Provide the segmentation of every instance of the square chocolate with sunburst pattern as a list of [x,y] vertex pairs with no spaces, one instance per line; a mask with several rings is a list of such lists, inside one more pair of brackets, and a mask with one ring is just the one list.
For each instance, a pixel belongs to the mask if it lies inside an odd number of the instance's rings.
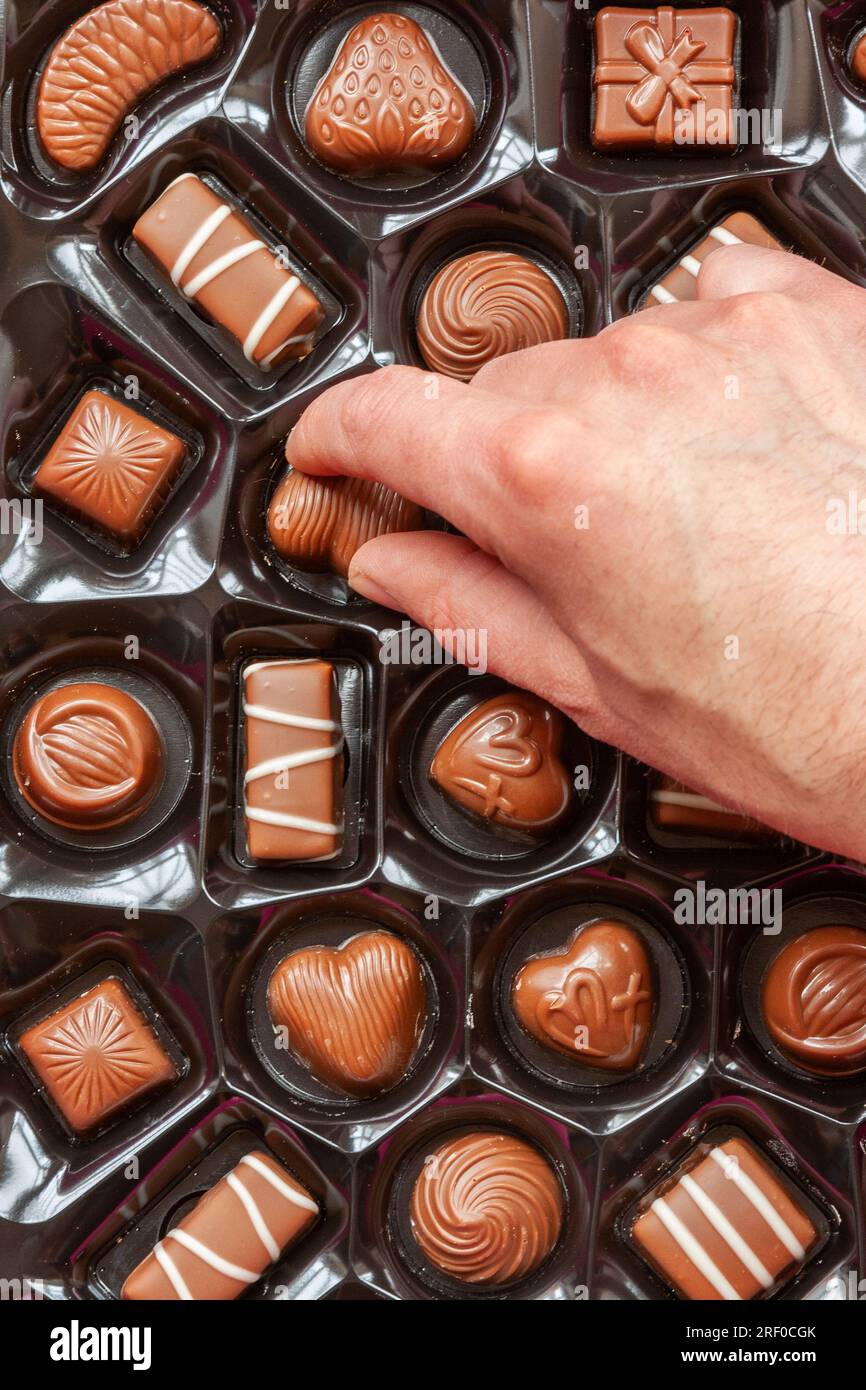
[[72,1131],[82,1136],[93,1132],[162,1085],[177,1079],[178,1070],[148,1019],[143,1014],[120,979],[111,976],[24,1031],[16,1044],[46,1092]]
[[178,436],[104,390],[90,389],[81,396],[33,478],[33,492],[49,499],[75,520],[128,547],[138,544],[166,500],[184,465],[188,447]]

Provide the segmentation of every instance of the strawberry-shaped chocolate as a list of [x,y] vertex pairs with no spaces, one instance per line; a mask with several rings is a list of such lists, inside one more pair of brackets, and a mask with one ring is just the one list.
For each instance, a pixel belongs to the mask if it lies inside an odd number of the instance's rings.
[[469,811],[491,822],[541,836],[552,830],[568,812],[572,799],[572,786],[559,755],[564,724],[561,715],[536,696],[521,692],[510,692],[482,703],[456,726],[438,749],[430,770],[430,777],[445,793]]
[[400,14],[380,13],[366,18],[350,31],[312,97],[305,118],[307,143],[320,160],[333,169],[357,177],[432,169],[453,163],[464,153],[475,132],[475,113],[469,97],[447,68],[433,41],[415,21]]

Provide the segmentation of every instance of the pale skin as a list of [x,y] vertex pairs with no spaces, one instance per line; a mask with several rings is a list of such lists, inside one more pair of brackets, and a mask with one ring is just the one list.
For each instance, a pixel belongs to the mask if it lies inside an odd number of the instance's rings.
[[290,436],[288,460],[302,471],[379,479],[450,521],[464,536],[425,532],[378,538],[356,553],[349,580],[356,590],[432,629],[487,629],[489,669],[551,701],[589,733],[804,842],[866,860],[866,535],[833,533],[827,505],[853,491],[866,502],[866,412],[862,379],[866,355],[866,293],[797,256],[739,245],[714,251],[698,275],[698,302],[652,308],[618,322],[594,338],[547,345],[492,362],[468,386],[409,367],[393,367],[331,388],[310,406]]

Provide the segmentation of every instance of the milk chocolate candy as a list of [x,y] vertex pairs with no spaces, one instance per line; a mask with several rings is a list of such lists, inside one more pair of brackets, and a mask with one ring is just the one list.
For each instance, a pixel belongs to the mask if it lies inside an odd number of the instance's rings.
[[188,451],[182,440],[141,413],[101,390],[89,390],[79,399],[33,478],[33,491],[54,503],[73,518],[129,547],[136,545],[167,498],[183,466]]
[[737,77],[734,57],[738,17],[728,8],[683,9],[665,6],[656,8],[606,7],[595,18],[595,48],[593,145],[601,151],[654,150],[674,151],[693,145],[728,146],[737,143],[732,128],[733,95]]
[[573,798],[571,782],[559,756],[564,726],[561,714],[533,695],[515,691],[494,697],[482,703],[454,728],[436,752],[430,771],[430,779],[465,810],[493,823],[538,836],[551,832],[569,812]]
[[697,276],[704,261],[717,247],[745,244],[774,249],[784,249],[779,241],[751,214],[737,211],[719,223],[685,255],[675,265],[662,279],[649,290],[642,307],[695,300],[697,296]]
[[383,484],[355,478],[318,478],[289,469],[275,490],[268,511],[267,524],[268,536],[280,557],[300,570],[311,572],[331,571],[346,578],[353,555],[367,541],[377,536],[424,528],[422,510]]
[[722,806],[711,799],[686,787],[672,778],[660,775],[650,788],[648,795],[650,816],[654,825],[663,830],[685,836],[708,836],[740,841],[770,840],[775,836],[773,831],[752,818]]
[[306,143],[322,162],[338,172],[358,177],[384,173],[437,169],[453,163],[465,152],[475,133],[475,113],[470,99],[446,65],[429,35],[408,15],[381,13],[366,17],[350,31],[312,97],[305,116]]
[[852,75],[856,81],[866,86],[866,33],[862,33],[851,48],[849,59],[849,67]]
[[13,775],[20,795],[46,821],[79,832],[98,831],[123,825],[142,814],[162,784],[164,768],[163,745],[151,716],[140,702],[117,687],[102,683],[72,683],[54,689],[31,704],[14,739],[12,754]]
[[442,1272],[468,1285],[502,1285],[531,1275],[552,1252],[561,1232],[563,1205],[561,1185],[550,1163],[536,1147],[510,1132],[480,1131],[454,1135],[426,1156],[411,1197],[411,1223],[414,1237],[427,1259]]
[[403,1078],[414,1056],[426,1016],[426,986],[417,956],[406,942],[388,931],[365,931],[336,949],[314,946],[292,952],[281,961],[268,984],[268,1007],[274,1027],[286,1030],[287,1046],[319,1080],[338,1090],[355,1096],[373,1096],[394,1086]]
[[132,1301],[231,1301],[247,1290],[312,1226],[320,1214],[317,1201],[283,1166],[264,1150],[253,1150],[196,1202],[195,1206],[164,1236],[124,1282],[121,1298]]
[[804,933],[781,949],[768,968],[762,987],[762,1014],[771,1039],[787,1058],[806,1070],[822,1076],[842,1076],[866,1070],[866,931],[848,926],[827,925]]
[[254,662],[243,671],[244,763],[244,809],[248,853],[254,861],[320,860],[336,857],[342,847],[342,733],[333,666],[318,660],[289,659]]
[[177,1077],[177,1068],[120,980],[110,977],[21,1034],[18,1045],[53,1102],[75,1134],[85,1135],[109,1121],[121,1112]]
[[66,30],[51,52],[40,79],[36,108],[37,131],[44,151],[56,164],[75,172],[88,171],[100,163],[123,120],[145,96],[171,76],[183,73],[213,57],[221,44],[222,30],[212,11],[193,0],[111,0],[88,11]]
[[300,359],[310,352],[325,311],[316,297],[294,272],[284,267],[277,255],[259,238],[248,222],[196,175],[187,172],[172,182],[135,224],[132,236],[167,276],[174,287],[238,342],[246,359],[265,371],[289,358]]
[[505,354],[569,337],[569,316],[562,294],[550,275],[531,259],[512,252],[487,249],[460,256],[444,265],[424,292],[417,317],[416,330],[420,352],[430,369],[467,382],[487,363]]
[[692,1300],[741,1301],[769,1294],[793,1276],[807,1261],[820,1236],[796,1189],[785,1180],[780,1170],[744,1139],[733,1138],[701,1148],[647,1197],[632,1229],[632,1238],[644,1257],[681,1297]]
[[637,1067],[648,1037],[653,1013],[653,983],[648,956],[638,933],[620,922],[609,920],[591,924],[578,931],[564,951],[537,956],[527,962],[515,977],[511,999],[517,1017],[524,1029],[545,1046],[589,1066],[612,1071],[629,1071]]

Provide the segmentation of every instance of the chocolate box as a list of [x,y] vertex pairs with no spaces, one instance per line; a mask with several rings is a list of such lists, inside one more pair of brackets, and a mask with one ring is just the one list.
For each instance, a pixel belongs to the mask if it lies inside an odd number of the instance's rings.
[[[762,236],[866,283],[866,91],[849,60],[866,22],[866,3],[778,0],[620,8],[568,0],[430,0],[381,6],[207,0],[220,40],[168,54],[157,0],[122,0],[160,28],[159,63],[114,86],[86,141],[56,125],[57,86],[40,114],[40,84],[56,43],[93,8],[87,0],[9,0],[1,15],[3,121],[0,125],[0,741],[0,1282],[82,1319],[98,1300],[120,1319],[129,1276],[169,1255],[178,1299],[201,1288],[178,1251],[204,1245],[240,1301],[677,1301],[669,1249],[647,1260],[633,1234],[644,1203],[665,1198],[714,1144],[732,1135],[784,1175],[784,1191],[812,1229],[802,1261],[750,1247],[760,1298],[783,1301],[792,1320],[823,1301],[855,1297],[866,1272],[866,1090],[862,1048],[839,1044],[847,1017],[808,1006],[816,969],[857,992],[866,926],[865,870],[723,813],[562,719],[541,750],[557,801],[545,821],[527,790],[535,763],[489,764],[522,719],[547,721],[472,660],[449,666],[426,634],[352,593],[321,529],[295,547],[269,539],[266,518],[286,476],[285,437],[324,388],[396,361],[424,367],[418,308],[443,271],[484,250],[497,267],[528,264],[549,336],[589,336],[647,303],[688,296],[709,240]],[[18,732],[37,702],[70,684],[118,687],[157,728],[162,753],[140,775],[150,796],[137,817],[95,827],[40,815],[11,755]],[[183,443],[183,458],[123,537],[34,480],[47,457],[97,505],[119,455],[135,471],[138,443],[112,433],[69,459],[63,428],[88,392],[102,393]],[[247,775],[311,757],[330,804],[317,816],[285,797],[253,808],[318,824],[315,856],[250,854]],[[245,699],[244,673],[257,663],[316,663],[339,710],[275,711],[313,732],[248,755],[244,702],[274,718],[273,701]],[[58,749],[83,801],[89,777],[109,799],[129,782],[133,743],[119,723],[95,772],[89,706],[70,730],[37,723],[34,759]],[[214,195],[160,266],[135,241],[138,220],[189,173]],[[255,257],[280,266],[234,333],[195,296]],[[102,1001],[85,1034],[51,1031],[51,1089],[19,1040],[93,989]],[[166,1059],[152,1087],[126,1071],[128,1020],[107,982],[120,980],[134,1005],[134,1024]],[[90,1128],[56,1088],[109,1058],[99,1095],[127,1088]],[[303,286],[324,310],[313,335],[285,356],[279,314]],[[446,1240],[466,1175],[485,1257],[466,1265]],[[299,1208],[285,1227],[265,1200],[282,1175]],[[757,113],[721,143],[707,138],[711,114]],[[101,17],[83,30],[109,70],[113,20]],[[702,1196],[685,1232],[720,1253]],[[233,1236],[223,1248],[204,1204],[215,1190]],[[721,1227],[749,1246],[741,1206],[723,1204]],[[437,783],[429,769],[449,739],[460,755]],[[796,945],[832,923],[829,958]],[[526,1200],[497,1201],[504,1162]],[[279,338],[272,370],[254,359],[269,330]],[[473,815],[516,796],[527,814]],[[468,807],[448,792],[458,776],[476,787]],[[516,1259],[509,1228],[527,1238]]]

